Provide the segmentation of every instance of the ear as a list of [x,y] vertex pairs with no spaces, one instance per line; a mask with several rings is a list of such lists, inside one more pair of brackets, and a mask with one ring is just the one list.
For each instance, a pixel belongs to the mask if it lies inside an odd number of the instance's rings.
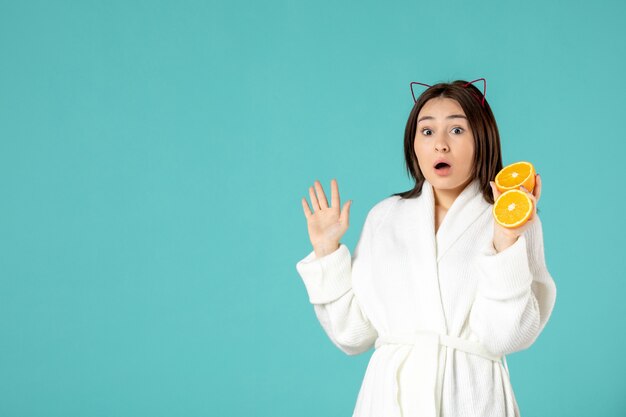
[[485,78],[480,78],[466,83],[463,87],[467,87],[469,84],[473,84],[474,82],[482,80],[483,82],[483,97],[478,99],[481,100],[481,105],[485,106],[484,105],[484,101],[486,96],[486,82]]
[[487,96],[486,95],[486,82],[485,78],[480,78],[475,80],[474,80],[465,84],[465,86],[470,85],[468,84],[473,84],[474,82],[482,80],[483,82],[483,97]]
[[414,101],[415,104],[417,100],[416,98],[415,95],[413,88],[413,84],[417,84],[428,87],[429,89],[431,86],[431,85],[414,81],[410,83],[410,86],[412,94]]

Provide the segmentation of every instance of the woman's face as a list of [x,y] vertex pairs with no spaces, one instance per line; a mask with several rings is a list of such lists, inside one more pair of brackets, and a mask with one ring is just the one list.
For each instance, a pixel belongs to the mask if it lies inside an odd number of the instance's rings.
[[[461,191],[471,180],[470,176],[472,169],[474,153],[474,138],[465,114],[457,101],[449,98],[438,97],[429,100],[420,110],[414,143],[414,150],[423,174],[433,187],[442,190]],[[435,165],[439,159],[444,159],[451,167],[441,170],[436,169]]]

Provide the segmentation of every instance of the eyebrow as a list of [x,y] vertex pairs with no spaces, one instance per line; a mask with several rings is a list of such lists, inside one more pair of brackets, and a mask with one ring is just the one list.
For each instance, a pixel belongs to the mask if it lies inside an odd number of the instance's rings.
[[[462,118],[467,120],[466,116],[458,114],[452,114],[454,115],[447,116],[446,119]],[[423,117],[419,119],[417,123],[420,124],[418,123],[424,120],[433,119],[435,118],[431,116],[430,116],[423,116]]]

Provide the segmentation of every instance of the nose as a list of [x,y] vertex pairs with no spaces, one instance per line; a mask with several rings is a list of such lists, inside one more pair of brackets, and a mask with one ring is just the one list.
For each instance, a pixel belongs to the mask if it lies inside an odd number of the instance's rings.
[[444,139],[440,137],[440,138],[437,139],[435,143],[435,149],[438,151],[447,151],[450,149]]

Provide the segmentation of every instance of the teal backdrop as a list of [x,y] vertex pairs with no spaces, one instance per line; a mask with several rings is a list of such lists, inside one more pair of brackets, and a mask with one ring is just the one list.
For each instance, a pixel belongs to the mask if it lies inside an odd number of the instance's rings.
[[345,355],[329,341],[316,318],[294,265],[311,251],[301,200],[317,178],[329,193],[331,178],[338,180],[342,202],[353,199],[349,229],[343,240],[353,250],[369,208],[386,196],[412,187],[403,166],[402,143],[405,123],[413,103],[408,83],[487,78],[487,95],[500,127],[504,163],[531,160],[544,180],[540,204],[547,263],[558,289],[555,311],[540,338],[529,349],[507,356],[512,381],[523,417],[626,416],[624,196],[626,137],[624,129],[626,6],[620,1],[268,1],[0,1],[0,416],[150,416],[350,416],[372,350],[356,357]]

